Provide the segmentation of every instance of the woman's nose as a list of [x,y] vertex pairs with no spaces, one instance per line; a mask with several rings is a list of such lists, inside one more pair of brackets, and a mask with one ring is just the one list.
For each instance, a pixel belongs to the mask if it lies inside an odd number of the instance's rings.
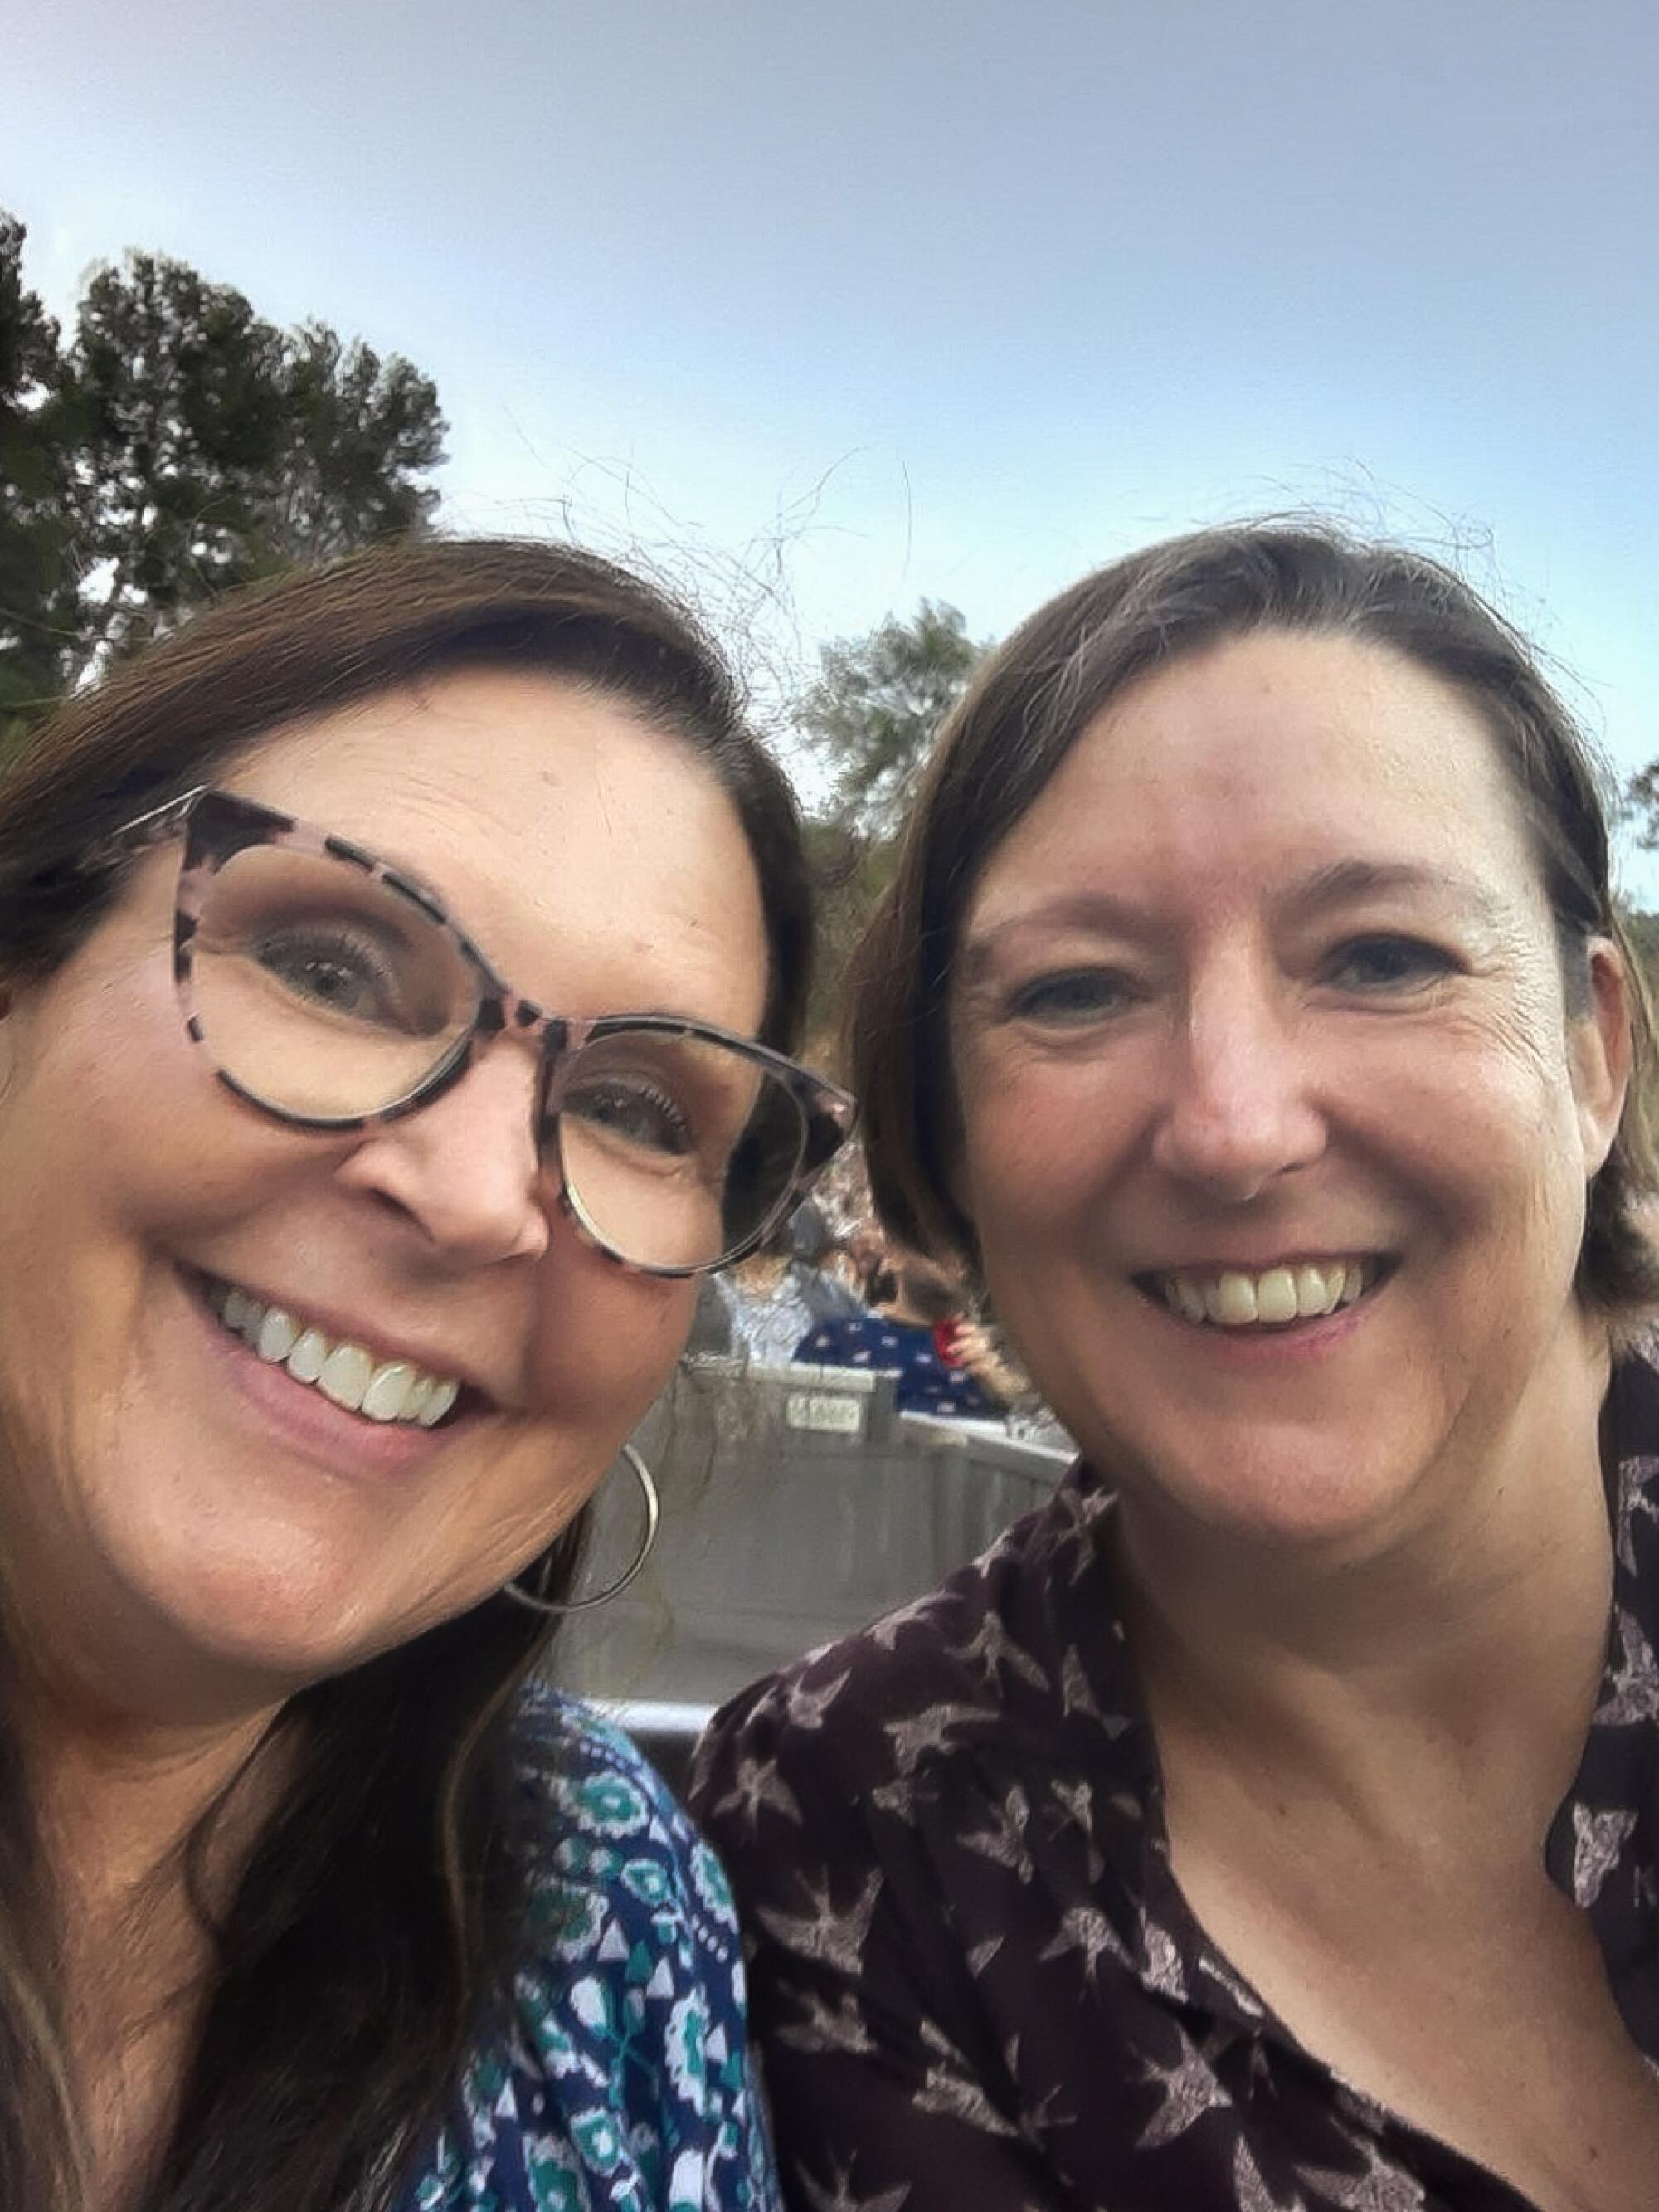
[[486,1266],[503,1260],[540,1257],[550,1241],[549,1205],[557,1185],[538,1143],[537,1120],[542,1083],[540,1054],[503,1038],[477,1054],[457,1083],[410,1114],[373,1128],[339,1170],[346,1188],[378,1196],[407,1215],[421,1229],[434,1252],[459,1267]]
[[1269,981],[1232,973],[1194,991],[1172,1045],[1170,1079],[1153,1139],[1153,1158],[1164,1171],[1225,1203],[1247,1203],[1280,1176],[1307,1165],[1320,1156],[1327,1141],[1324,1117],[1312,1094],[1304,1041],[1296,1034],[1291,1013]]

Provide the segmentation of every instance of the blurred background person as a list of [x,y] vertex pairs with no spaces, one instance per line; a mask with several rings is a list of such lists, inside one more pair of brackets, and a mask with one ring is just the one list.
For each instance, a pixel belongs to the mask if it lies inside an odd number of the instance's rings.
[[855,1316],[862,1310],[857,1294],[826,1269],[836,1242],[822,1207],[809,1200],[781,1225],[760,1249],[714,1279],[714,1294],[726,1311],[731,1352],[756,1364],[787,1364],[803,1334],[826,1320]]
[[1000,1352],[991,1333],[966,1310],[962,1274],[911,1248],[888,1242],[870,1283],[871,1306],[822,1320],[795,1344],[793,1357],[802,1362],[897,1373],[895,1402],[898,1410],[964,1419],[994,1420],[1005,1413],[1028,1389],[1025,1378]]

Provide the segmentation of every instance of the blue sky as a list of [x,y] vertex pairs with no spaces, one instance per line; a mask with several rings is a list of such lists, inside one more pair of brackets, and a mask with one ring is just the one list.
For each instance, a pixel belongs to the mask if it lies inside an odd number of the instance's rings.
[[[457,527],[565,530],[690,582],[772,696],[811,666],[816,642],[942,596],[993,635],[1085,568],[1168,530],[1256,509],[1317,505],[1453,553],[1551,654],[1569,695],[1620,769],[1659,755],[1656,374],[1659,349],[1659,15],[1649,2],[1196,0],[842,0],[842,4],[491,0],[341,3],[27,1],[0,72],[0,200],[29,222],[33,276],[62,309],[87,264],[136,243],[190,258],[283,321],[315,313],[434,374],[453,427],[444,500]],[[1659,905],[1659,863],[1632,865],[1631,890]]]

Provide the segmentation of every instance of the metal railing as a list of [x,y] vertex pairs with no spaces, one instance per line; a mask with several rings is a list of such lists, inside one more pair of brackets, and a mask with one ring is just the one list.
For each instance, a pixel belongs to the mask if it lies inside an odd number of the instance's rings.
[[[673,1706],[681,1729],[753,1679],[925,1592],[1051,1494],[1070,1455],[1012,1437],[994,1426],[896,1413],[890,1376],[838,1368],[747,1366],[727,1359],[689,1362],[635,1439],[657,1473],[665,1510],[660,1541],[640,1580],[612,1604],[571,1620],[557,1646],[556,1672],[567,1686],[604,1702]],[[592,1573],[597,1583],[634,1547],[637,1507],[620,1480],[599,1498]]]

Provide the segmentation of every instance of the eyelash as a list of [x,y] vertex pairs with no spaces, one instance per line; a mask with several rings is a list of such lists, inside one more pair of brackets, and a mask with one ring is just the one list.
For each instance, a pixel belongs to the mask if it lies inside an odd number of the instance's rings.
[[[1041,976],[1020,987],[1010,996],[1009,1011],[1017,1018],[1053,1022],[1064,1024],[1098,1020],[1123,1009],[1135,995],[1124,977],[1110,969],[1079,968]],[[1081,1000],[1079,988],[1094,994],[1085,1003]]]
[[1365,991],[1401,990],[1424,987],[1454,972],[1457,963],[1446,951],[1419,939],[1400,933],[1380,932],[1350,939],[1333,950],[1325,964],[1332,981],[1340,981],[1340,969],[1354,962],[1357,956],[1381,954],[1395,963],[1392,973],[1350,982],[1348,987]]
[[[1381,994],[1425,988],[1457,970],[1457,961],[1443,949],[1407,934],[1379,930],[1346,940],[1329,951],[1323,963],[1323,981],[1363,994]],[[1111,969],[1080,967],[1042,975],[1018,988],[1008,999],[1008,1011],[1012,1018],[1059,1027],[1083,1027],[1124,1012],[1139,996],[1130,979]],[[1356,975],[1352,970],[1368,958],[1382,962],[1388,973]]]

